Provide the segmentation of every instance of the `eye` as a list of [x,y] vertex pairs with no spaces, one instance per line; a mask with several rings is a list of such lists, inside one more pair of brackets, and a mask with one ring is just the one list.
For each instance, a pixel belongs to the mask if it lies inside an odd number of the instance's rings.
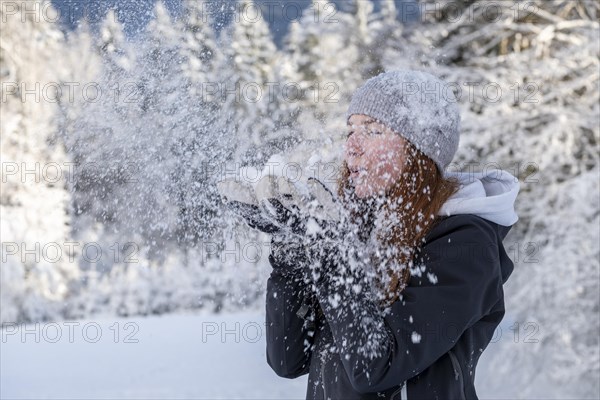
[[378,135],[382,134],[382,132],[378,130],[377,130],[370,131],[370,134],[373,135]]
[[354,131],[350,131],[347,135],[347,140],[354,132]]

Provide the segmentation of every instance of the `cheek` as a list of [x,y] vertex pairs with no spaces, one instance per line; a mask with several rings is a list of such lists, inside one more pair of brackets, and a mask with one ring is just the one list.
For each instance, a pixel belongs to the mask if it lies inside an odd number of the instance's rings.
[[395,149],[390,149],[378,148],[370,154],[369,161],[369,177],[372,182],[376,182],[380,185],[387,185],[398,180],[400,178],[402,171],[402,167],[404,160],[402,152]]

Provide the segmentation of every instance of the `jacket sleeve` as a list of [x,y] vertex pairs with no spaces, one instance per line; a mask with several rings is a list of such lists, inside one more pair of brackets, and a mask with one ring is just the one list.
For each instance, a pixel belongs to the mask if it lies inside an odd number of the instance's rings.
[[277,375],[286,378],[295,378],[309,372],[314,332],[314,327],[310,325],[309,319],[304,316],[313,310],[312,301],[317,302],[307,289],[307,285],[299,275],[287,275],[280,272],[286,270],[285,266],[273,265],[277,262],[270,255],[269,260],[274,267],[267,282],[266,307],[266,337],[267,345],[266,350],[267,362]]
[[340,348],[342,363],[355,390],[364,393],[386,390],[419,374],[452,348],[465,330],[487,313],[499,299],[502,281],[498,253],[498,241],[493,227],[483,220],[456,218],[442,237],[434,238],[424,245],[420,254],[424,263],[415,263],[410,283],[404,290],[399,298],[385,313],[375,305],[367,291],[353,292],[349,286],[336,284],[331,280],[324,280],[316,286],[317,297],[330,327],[336,344]]

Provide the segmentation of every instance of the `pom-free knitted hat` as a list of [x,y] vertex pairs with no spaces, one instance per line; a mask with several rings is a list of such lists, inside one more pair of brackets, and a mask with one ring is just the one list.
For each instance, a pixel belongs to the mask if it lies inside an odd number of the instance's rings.
[[346,116],[348,120],[352,114],[364,114],[376,119],[409,141],[418,149],[435,162],[442,174],[452,160],[458,148],[460,132],[460,113],[451,86],[435,76],[425,72],[412,70],[394,70],[382,73],[368,80],[354,92]]

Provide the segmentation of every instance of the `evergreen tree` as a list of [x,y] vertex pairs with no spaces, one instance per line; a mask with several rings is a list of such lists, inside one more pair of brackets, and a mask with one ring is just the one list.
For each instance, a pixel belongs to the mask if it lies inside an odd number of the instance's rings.
[[6,13],[5,7],[0,7],[0,17],[2,21],[2,39],[0,43],[0,68],[3,84],[2,91],[1,124],[2,192],[0,198],[0,211],[3,260],[0,270],[0,322],[38,321],[57,318],[72,286],[76,285],[79,274],[76,264],[69,262],[69,223],[68,212],[69,198],[64,174],[69,162],[55,119],[58,109],[57,102],[60,92],[58,85],[64,66],[55,56],[64,52],[64,37],[59,28],[38,14],[24,11],[43,8],[52,11],[50,4],[36,0],[13,3],[14,13]]
[[228,129],[236,132],[235,153],[232,161],[241,164],[261,165],[268,156],[268,150],[264,148],[265,136],[278,127],[270,114],[276,103],[270,104],[269,85],[275,83],[276,75],[275,71],[276,49],[266,22],[260,14],[256,15],[254,11],[259,10],[252,0],[243,0],[240,5],[240,15],[234,18],[224,33],[223,42],[225,58],[219,68],[221,72],[218,78],[222,92],[222,103],[221,112],[226,114]]
[[202,93],[204,101],[210,101],[210,92],[206,94],[206,84],[215,82],[216,65],[223,65],[223,53],[217,43],[217,38],[214,30],[212,26],[214,23],[210,15],[205,12],[205,3],[192,0],[183,1],[182,22],[183,41],[181,44],[181,53],[183,57],[182,68],[184,75],[188,77],[193,85],[191,94]]

